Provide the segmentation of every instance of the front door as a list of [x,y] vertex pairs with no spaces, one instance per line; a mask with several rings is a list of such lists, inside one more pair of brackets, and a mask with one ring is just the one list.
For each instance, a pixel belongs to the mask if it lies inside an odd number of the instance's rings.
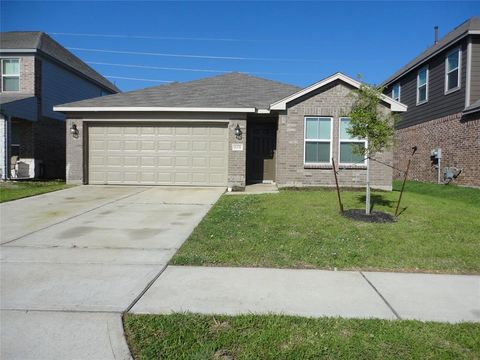
[[275,122],[268,122],[264,123],[260,122],[253,122],[248,124],[247,135],[247,182],[251,183],[266,182],[273,182],[275,179],[275,160],[276,138],[276,126]]

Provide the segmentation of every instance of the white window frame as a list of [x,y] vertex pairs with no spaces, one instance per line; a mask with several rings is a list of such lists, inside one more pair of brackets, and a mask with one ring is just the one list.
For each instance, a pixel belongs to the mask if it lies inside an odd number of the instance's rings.
[[[429,67],[427,66],[423,66],[425,67],[420,68],[417,73],[416,95],[416,105],[420,105],[428,102],[429,94]],[[419,85],[420,73],[424,70],[426,70],[426,81],[424,85],[420,85],[426,87],[426,95],[425,100],[419,101],[419,91],[420,87]]]
[[[456,91],[460,89],[461,87],[461,67],[462,51],[460,47],[456,47],[446,54],[445,61],[445,90],[444,94],[446,95]],[[448,74],[454,71],[458,69],[458,79],[457,86],[451,89],[448,89]],[[452,70],[448,71],[448,57],[455,52],[458,52],[458,67]]]
[[368,140],[366,139],[360,139],[356,138],[348,139],[342,139],[341,136],[341,126],[342,120],[348,119],[350,122],[351,118],[349,117],[340,117],[338,123],[338,160],[339,166],[358,166],[363,167],[367,165],[367,160],[365,157],[363,162],[353,163],[342,163],[340,159],[341,159],[340,153],[341,149],[341,143],[364,143],[366,149],[368,146]]
[[[304,166],[313,166],[328,165],[332,165],[333,135],[333,117],[327,116],[320,116],[317,115],[313,116],[304,116],[304,149],[303,158]],[[307,128],[306,124],[308,118],[329,119],[330,125],[330,139],[307,139],[306,136]],[[319,142],[323,143],[330,142],[329,155],[329,162],[306,162],[306,146],[307,142]]]
[[[392,92],[391,96],[393,100],[400,102],[401,96],[401,84],[399,83],[395,83],[392,87]],[[394,97],[394,91],[395,87],[397,87],[398,85],[398,98]]]
[[[2,76],[1,77],[1,92],[12,93],[16,93],[20,92],[21,88],[21,75],[20,77],[21,71],[21,58],[9,57],[7,58],[1,58],[1,63],[0,63]],[[18,60],[19,68],[19,70],[18,75],[9,75],[5,75],[3,71],[4,67],[3,66],[4,60]],[[3,79],[6,77],[9,78],[16,77],[18,76],[19,90],[4,90],[4,83]]]

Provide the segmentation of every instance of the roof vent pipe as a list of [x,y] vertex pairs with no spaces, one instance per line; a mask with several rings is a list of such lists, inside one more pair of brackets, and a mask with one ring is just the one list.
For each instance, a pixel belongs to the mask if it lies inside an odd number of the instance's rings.
[[438,42],[438,32],[439,28],[438,26],[434,26],[434,44],[437,44]]

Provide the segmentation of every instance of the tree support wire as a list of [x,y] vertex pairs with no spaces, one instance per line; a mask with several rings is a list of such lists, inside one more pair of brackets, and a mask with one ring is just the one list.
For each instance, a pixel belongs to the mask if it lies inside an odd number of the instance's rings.
[[[363,163],[368,159],[379,163],[383,165],[398,171],[402,173],[403,175],[405,172],[405,170],[400,169],[393,166],[389,164],[376,159],[372,157],[366,157],[361,160],[357,162],[356,162],[352,164],[355,165]],[[342,168],[344,169],[339,168],[336,172],[337,174],[345,170],[350,170],[347,168]]]
[[[395,167],[391,165],[381,161],[373,158],[369,156],[366,157],[360,161],[353,164],[357,164],[364,163],[368,159],[374,161],[398,171],[404,174],[404,178],[403,180],[401,189],[395,212],[395,216],[397,217],[404,190],[405,184],[407,179],[410,166],[413,156],[417,150],[417,146],[412,146],[412,153],[408,161],[407,165],[406,170],[402,170]],[[341,212],[344,211],[342,202],[341,201],[340,191],[338,183],[337,175],[342,171],[348,169],[340,169],[336,170],[335,162],[332,157],[333,173],[334,171],[335,180],[337,191],[338,199]]]
[[335,165],[335,162],[333,158],[332,157],[332,162],[334,175],[335,179],[336,186],[338,199],[340,210],[343,214],[344,209],[343,206],[341,199],[340,191],[337,177],[337,173]]
[[417,150],[417,146],[413,146],[415,147],[412,147],[412,153],[408,161],[406,170],[404,176],[404,178],[401,189],[395,212],[395,217],[399,216],[398,215],[398,212],[400,205],[404,189],[407,178],[410,165],[413,156]]

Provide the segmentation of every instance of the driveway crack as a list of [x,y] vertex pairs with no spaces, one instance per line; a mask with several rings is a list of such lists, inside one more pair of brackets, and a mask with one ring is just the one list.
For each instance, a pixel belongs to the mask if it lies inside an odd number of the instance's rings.
[[146,286],[143,291],[139,294],[127,308],[124,313],[126,313],[130,311],[135,305],[143,296],[150,288],[160,276],[166,269],[168,266],[169,265],[165,265],[154,277]]
[[386,305],[392,312],[396,317],[398,320],[402,320],[401,316],[398,313],[393,307],[380,292],[366,276],[362,271],[359,271],[360,274],[372,288],[378,295]]

